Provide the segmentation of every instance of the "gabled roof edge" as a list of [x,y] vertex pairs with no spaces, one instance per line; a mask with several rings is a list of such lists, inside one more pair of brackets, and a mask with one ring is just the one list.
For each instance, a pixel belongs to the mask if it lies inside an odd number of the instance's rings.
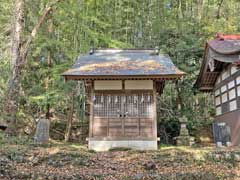
[[203,73],[206,66],[206,56],[208,52],[207,50],[209,47],[207,42],[205,45],[205,47],[204,54],[200,70],[199,74],[195,83],[193,87],[199,89],[200,87],[200,83],[202,79]]

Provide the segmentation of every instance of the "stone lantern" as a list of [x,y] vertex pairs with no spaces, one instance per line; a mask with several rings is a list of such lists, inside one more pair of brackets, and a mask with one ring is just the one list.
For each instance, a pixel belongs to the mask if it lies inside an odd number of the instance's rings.
[[189,133],[188,129],[187,128],[187,118],[184,116],[179,119],[180,125],[180,133],[178,137],[176,137],[176,142],[178,146],[192,146],[190,145],[194,144],[194,137],[190,136]]

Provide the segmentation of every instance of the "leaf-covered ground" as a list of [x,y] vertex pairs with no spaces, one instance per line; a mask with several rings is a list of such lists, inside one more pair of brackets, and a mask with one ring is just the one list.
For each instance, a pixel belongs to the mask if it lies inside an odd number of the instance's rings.
[[0,179],[60,179],[107,179],[105,180],[124,179],[161,179],[165,180],[169,179],[184,179],[188,180],[195,179],[211,180],[218,179],[240,179],[240,149],[218,149],[211,147],[197,148],[175,147],[162,147],[157,151],[138,151],[123,149],[117,149],[107,152],[101,152],[97,153],[92,151],[88,151],[85,146],[77,144],[65,144],[57,142],[52,142],[47,145],[37,145],[28,140],[15,138],[10,140],[2,135],[0,137]]

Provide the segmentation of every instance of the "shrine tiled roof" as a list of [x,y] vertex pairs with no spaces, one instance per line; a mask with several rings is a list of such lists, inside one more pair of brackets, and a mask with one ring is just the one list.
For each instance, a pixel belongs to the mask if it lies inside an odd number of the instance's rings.
[[154,50],[143,50],[129,49],[125,50],[119,49],[105,49],[103,50],[97,50],[89,54],[80,55],[78,59],[72,68],[63,73],[63,76],[82,76],[80,77],[89,76],[110,76],[108,77],[115,76],[146,76],[151,75],[155,76],[168,75],[172,75],[183,76],[185,73],[177,68],[172,61],[168,55],[158,54],[154,53]]

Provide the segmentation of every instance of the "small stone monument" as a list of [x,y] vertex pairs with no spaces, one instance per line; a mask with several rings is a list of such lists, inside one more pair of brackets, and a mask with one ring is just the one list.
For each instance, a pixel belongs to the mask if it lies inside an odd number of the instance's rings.
[[49,129],[50,125],[49,120],[44,118],[40,118],[37,124],[37,126],[35,136],[34,138],[35,142],[40,143],[47,143],[49,140]]
[[180,129],[180,133],[178,137],[176,137],[176,142],[178,146],[192,146],[190,145],[194,144],[194,137],[191,137],[189,134],[189,132],[187,128],[187,118],[184,116],[179,119],[181,125]]

